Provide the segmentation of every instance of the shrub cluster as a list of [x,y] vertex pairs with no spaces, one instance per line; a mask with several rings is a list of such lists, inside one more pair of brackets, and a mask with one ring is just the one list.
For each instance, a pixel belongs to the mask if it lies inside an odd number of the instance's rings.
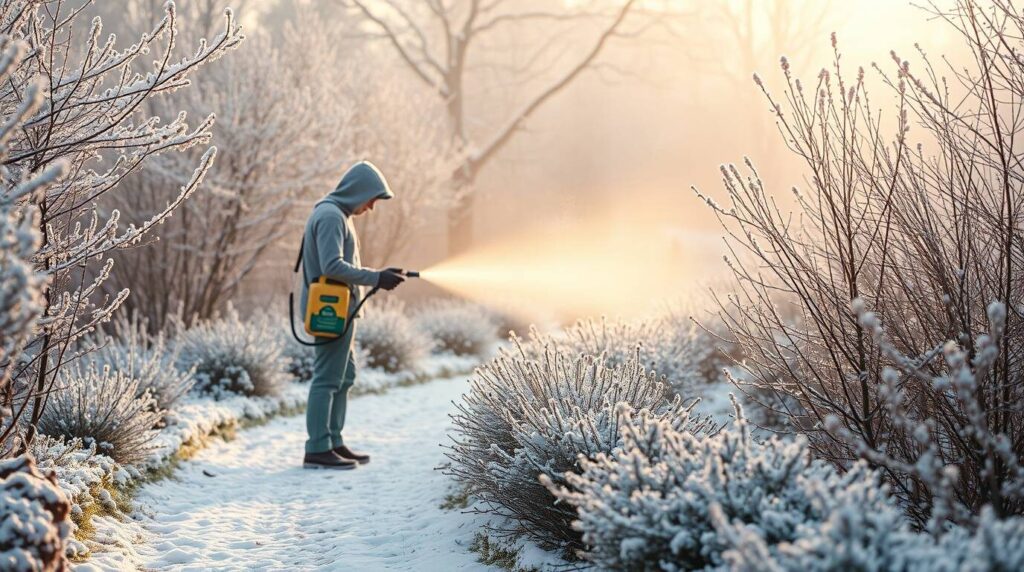
[[[803,438],[787,442],[774,437],[761,444],[753,442],[739,408],[734,427],[709,435],[681,431],[646,411],[637,416],[627,404],[619,405],[622,447],[581,462],[582,471],[566,475],[567,486],[556,486],[548,477],[541,478],[558,499],[578,509],[577,527],[589,549],[581,555],[604,569],[706,569],[727,565],[722,553],[731,548],[726,536],[719,533],[715,524],[738,522],[764,539],[769,554],[775,554],[781,544],[800,546],[810,555],[828,534],[843,536],[830,541],[843,541],[851,560],[837,569],[863,569],[855,566],[858,557],[881,563],[879,558],[894,557],[896,552],[877,542],[906,528],[900,511],[892,504],[874,474],[859,464],[842,476],[821,461],[813,461]],[[857,518],[856,530],[842,529],[840,520]]]
[[21,572],[42,572],[66,570],[65,544],[69,537],[72,525],[69,519],[71,504],[57,484],[55,476],[41,474],[30,454],[12,459],[0,461],[0,538],[0,569]]
[[820,460],[813,459],[805,437],[784,441],[774,437],[760,443],[752,439],[740,406],[736,405],[735,424],[713,435],[682,431],[647,411],[636,415],[626,403],[619,404],[621,447],[580,461],[580,471],[567,473],[561,485],[544,473],[539,478],[559,500],[578,510],[574,528],[582,533],[586,549],[577,554],[605,570],[745,570],[821,572],[836,571],[1016,570],[1024,564],[1024,518],[999,520],[987,509],[973,531],[952,525],[936,536],[916,531],[877,473],[861,461],[842,473]]
[[582,319],[556,335],[541,334],[534,328],[530,333],[532,351],[541,352],[547,347],[555,347],[564,353],[603,356],[608,366],[623,363],[638,354],[641,362],[647,369],[665,378],[666,382],[680,395],[691,393],[695,387],[710,382],[719,381],[725,362],[712,337],[692,324],[688,318],[672,315],[655,319],[631,322],[602,319]]
[[[644,324],[582,320],[560,335],[545,335],[533,330],[528,344],[513,336],[516,346],[479,370],[453,416],[455,429],[447,470],[477,502],[473,509],[503,517],[494,525],[498,532],[530,539],[544,548],[588,560],[602,570],[748,570],[821,572],[839,570],[1018,570],[1024,562],[1024,518],[998,518],[987,508],[974,523],[942,523],[922,533],[880,474],[861,461],[842,468],[814,457],[806,436],[754,440],[742,409],[734,399],[735,422],[720,431],[691,413],[647,365],[680,372],[722,358],[722,352],[680,354],[670,318]],[[948,385],[959,392],[975,375],[965,369]],[[945,358],[954,369],[966,361],[950,349]],[[904,399],[901,389],[887,388],[894,401]],[[869,316],[861,319],[868,333],[875,332]],[[698,334],[688,329],[682,339],[692,342]],[[707,379],[698,370],[691,379]]]
[[287,361],[282,357],[283,346],[280,334],[276,327],[266,320],[242,321],[234,308],[229,308],[225,315],[213,320],[200,322],[182,333],[178,339],[179,348],[178,363],[179,369],[195,368],[196,389],[219,398],[234,394],[250,396],[276,396],[289,378],[287,371]]
[[[291,330],[290,324],[286,323],[280,332],[283,357],[287,360],[287,371],[295,381],[307,382],[312,379],[315,368],[315,347],[299,343],[295,338]],[[297,329],[302,326],[296,324]]]
[[356,341],[361,358],[366,367],[392,373],[409,371],[414,372],[420,369],[423,359],[431,349],[430,337],[417,330],[413,321],[409,316],[403,303],[395,299],[388,299],[365,312],[365,316],[358,322],[358,333]]
[[[888,66],[875,66],[884,85],[893,90],[892,107],[879,115],[862,69],[851,75],[834,35],[832,64],[816,73],[819,89],[804,90],[789,61],[781,60],[782,98],[756,77],[789,148],[804,162],[806,189],[793,188],[795,200],[783,207],[748,158],[744,166],[722,165],[721,172],[727,198],[723,205],[698,191],[727,232],[734,291],[717,299],[718,313],[745,355],[745,379],[775,399],[765,404],[807,436],[816,455],[842,468],[861,457],[878,466],[916,526],[933,528],[945,519],[971,526],[987,505],[1001,515],[1024,515],[1024,408],[1023,329],[1020,325],[1024,280],[1020,212],[1007,206],[1022,202],[1021,187],[1006,183],[1019,177],[1020,168],[1005,157],[1024,130],[1024,124],[1004,124],[1024,95],[1024,69],[1017,57],[1024,45],[1024,17],[1013,3],[964,0],[927,10],[963,43],[968,59],[957,64],[958,97],[951,103],[946,74],[933,72],[936,62],[922,51],[913,62],[893,52]],[[898,129],[879,128],[885,116],[900,118]],[[1012,62],[993,73],[993,62]]]
[[514,351],[505,351],[495,360],[479,369],[453,417],[456,433],[447,454],[451,462],[447,471],[464,485],[468,493],[483,503],[487,511],[509,518],[509,533],[526,536],[548,549],[581,549],[581,537],[570,525],[576,514],[571,505],[554,503],[555,497],[538,479],[538,474],[545,475],[549,483],[564,484],[564,474],[579,470],[581,460],[607,454],[621,445],[620,424],[624,421],[618,405],[625,402],[682,432],[701,432],[709,428],[707,421],[691,417],[692,404],[684,405],[678,396],[671,398],[665,385],[645,369],[635,357],[614,365],[601,358],[569,355],[550,350],[536,359],[519,343]]
[[112,335],[99,334],[86,342],[94,349],[82,357],[82,363],[101,371],[105,366],[138,381],[138,396],[148,392],[154,400],[157,408],[165,411],[171,410],[178,401],[187,394],[194,384],[192,368],[182,370],[177,367],[179,352],[178,346],[169,343],[162,332],[155,335],[148,334],[144,320],[117,320]]
[[424,305],[417,313],[415,319],[417,329],[426,334],[431,341],[434,353],[448,353],[461,356],[484,356],[489,352],[496,341],[497,323],[491,314],[481,306],[464,301],[454,300],[436,300]]
[[144,461],[151,450],[150,443],[155,435],[153,429],[162,419],[163,413],[150,393],[139,389],[140,383],[123,372],[114,370],[107,366],[101,369],[93,365],[77,364],[62,371],[59,378],[60,389],[52,393],[39,421],[38,428],[42,434],[67,440],[79,439],[87,446],[94,445],[99,452],[122,464],[135,464]]

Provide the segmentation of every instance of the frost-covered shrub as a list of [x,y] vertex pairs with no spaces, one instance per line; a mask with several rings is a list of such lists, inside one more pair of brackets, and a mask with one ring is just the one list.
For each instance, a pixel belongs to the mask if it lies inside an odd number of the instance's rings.
[[[877,392],[878,412],[887,418],[887,432],[903,436],[870,443],[844,425],[840,414],[826,415],[824,426],[833,436],[864,458],[887,470],[910,516],[933,531],[947,520],[969,525],[974,523],[983,506],[992,505],[1005,515],[1024,515],[1024,442],[1019,438],[1018,421],[1024,420],[1021,407],[1006,405],[1003,423],[993,422],[991,408],[1020,402],[1019,385],[1014,381],[1018,368],[1000,372],[1000,362],[1007,351],[1015,354],[1017,350],[1007,345],[1007,305],[994,301],[987,306],[988,332],[972,339],[962,331],[959,342],[950,340],[914,358],[901,353],[875,313],[868,311],[865,302],[858,298],[851,304],[861,328],[892,366],[882,367]],[[924,367],[929,362],[942,364],[940,368]],[[1005,389],[993,395],[993,387]]]
[[[307,382],[312,379],[315,368],[315,347],[301,344],[294,337],[289,324],[285,324],[280,333],[283,357],[288,361],[287,371],[295,381]],[[302,326],[296,324],[297,330]]]
[[462,355],[484,356],[497,340],[497,326],[490,312],[481,306],[467,302],[455,300],[436,300],[423,306],[416,314],[415,321],[417,328],[432,341],[434,352]]
[[930,570],[941,572],[968,571],[995,571],[1024,570],[1024,517],[1016,516],[1001,520],[989,506],[983,508],[973,532],[961,527],[956,527],[945,533],[939,540],[939,550],[928,552],[933,557],[930,561],[922,559],[917,562],[916,570],[922,572]]
[[176,365],[179,354],[178,346],[168,343],[163,333],[148,335],[145,322],[137,319],[129,320],[117,320],[113,335],[99,335],[89,340],[88,345],[97,348],[81,358],[84,363],[94,365],[98,371],[106,366],[138,381],[138,395],[149,392],[159,409],[169,411],[190,390],[194,383],[191,369],[180,371]]
[[573,356],[552,352],[531,360],[520,345],[514,352],[503,350],[498,358],[478,370],[452,419],[455,426],[454,443],[446,454],[452,460],[448,470],[487,511],[510,518],[506,533],[525,536],[550,549],[580,549],[581,537],[570,525],[576,516],[573,506],[555,503],[555,497],[537,480],[540,473],[556,484],[565,484],[564,473],[579,470],[580,458],[594,458],[621,445],[619,426],[624,416],[616,409],[623,402],[682,432],[700,432],[708,428],[707,421],[691,418],[692,403],[684,407],[680,397],[670,398],[666,386],[633,359],[614,366],[606,366],[599,356]]
[[99,453],[95,441],[88,446],[79,438],[68,439],[58,436],[42,435],[33,440],[28,450],[41,470],[54,472],[62,489],[73,500],[72,517],[79,508],[76,505],[94,502],[92,496],[102,484],[126,485],[143,475],[138,468],[130,466],[122,466],[108,456]]
[[286,358],[282,355],[283,345],[279,331],[267,320],[257,319],[243,322],[234,307],[229,307],[225,315],[216,319],[200,322],[183,332],[178,339],[179,348],[178,367],[183,370],[195,368],[195,389],[219,398],[234,394],[253,396],[266,396],[277,395],[289,378]]
[[15,572],[41,572],[66,570],[65,545],[71,530],[70,514],[71,504],[57,484],[54,474],[45,475],[39,471],[32,457],[26,456],[0,461],[0,569]]
[[1024,570],[1024,518],[1014,516],[1003,520],[997,519],[991,507],[984,507],[974,532],[959,526],[951,526],[937,538],[929,534],[909,531],[905,522],[893,522],[891,509],[881,513],[860,509],[855,505],[847,505],[834,511],[824,524],[803,528],[801,538],[772,550],[764,536],[756,527],[727,522],[719,506],[713,507],[711,513],[719,536],[731,547],[722,554],[728,570],[824,572],[843,571],[957,572],[968,571],[978,572]]
[[[805,544],[804,554],[854,563],[865,559],[897,557],[888,544],[907,529],[906,521],[872,471],[858,463],[842,476],[824,462],[813,460],[803,437],[787,442],[774,437],[763,443],[753,442],[738,404],[735,426],[710,435],[679,430],[667,419],[643,411],[638,414],[625,402],[618,407],[622,446],[581,462],[582,472],[566,474],[567,486],[553,484],[549,476],[541,477],[557,499],[579,510],[576,524],[588,548],[582,555],[602,568],[621,570],[685,570],[724,567],[723,553],[732,546],[716,529],[714,511],[720,523],[739,523],[759,536],[771,555],[787,546]],[[823,566],[816,569],[852,570],[865,568]],[[834,542],[846,542],[845,550],[836,550]]]
[[[948,518],[967,525],[989,504],[1000,515],[1024,515],[1024,439],[1019,438],[1024,422],[1024,329],[1021,325],[1024,248],[1019,210],[1007,206],[1021,202],[1020,187],[1006,182],[1019,178],[1020,168],[1005,154],[1024,134],[1024,123],[1005,124],[1024,95],[1024,69],[1018,58],[1024,45],[1024,18],[1013,3],[964,0],[928,9],[968,46],[968,59],[957,64],[958,93],[951,102],[946,74],[936,73],[926,53],[912,63],[894,52],[888,69],[876,66],[896,95],[887,114],[868,104],[869,82],[844,61],[834,35],[832,64],[816,75],[822,89],[803,90],[788,60],[782,60],[783,98],[756,79],[791,149],[806,163],[806,189],[792,188],[795,199],[784,207],[748,159],[743,167],[723,165],[720,172],[728,198],[724,205],[698,192],[725,227],[733,255],[727,261],[735,282],[733,292],[717,298],[718,312],[748,359],[743,364],[748,381],[796,398],[800,408],[777,412],[805,431],[816,455],[840,467],[864,457],[878,467],[917,526],[932,528]],[[880,128],[884,116],[900,118],[898,129]],[[993,82],[992,62],[1011,61]]]
[[77,364],[60,372],[57,391],[51,394],[39,422],[39,430],[42,434],[67,440],[79,439],[88,446],[94,444],[99,452],[123,464],[135,464],[145,460],[150,450],[150,443],[155,434],[152,430],[164,415],[149,392],[139,392],[139,382],[123,372],[106,367],[99,369],[92,365]]
[[392,373],[418,371],[431,348],[431,341],[425,334],[417,329],[408,315],[404,304],[397,300],[389,299],[367,311],[357,324],[358,332],[356,343],[362,359],[366,367]]
[[545,347],[558,347],[562,352],[597,356],[603,354],[608,365],[620,364],[632,358],[639,351],[640,360],[646,368],[665,378],[669,385],[680,394],[690,393],[695,386],[720,379],[722,371],[712,373],[717,353],[712,338],[699,330],[685,318],[670,315],[656,319],[631,322],[602,319],[583,319],[556,335],[542,334],[531,328],[531,351],[538,354],[543,352]]

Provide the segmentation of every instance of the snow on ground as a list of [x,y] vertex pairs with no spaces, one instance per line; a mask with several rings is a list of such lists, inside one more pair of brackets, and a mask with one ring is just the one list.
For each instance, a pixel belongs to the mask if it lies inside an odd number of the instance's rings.
[[439,508],[453,485],[436,467],[445,460],[439,444],[445,441],[452,403],[467,387],[463,376],[351,399],[345,438],[348,445],[372,454],[372,462],[353,471],[303,470],[301,464],[305,434],[303,415],[277,419],[264,426],[240,432],[234,441],[215,443],[181,466],[173,478],[142,487],[137,499],[141,515],[136,531],[123,530],[127,554],[98,553],[89,564],[104,570],[129,565],[162,570],[436,570],[488,570],[468,548],[480,522],[472,516]]

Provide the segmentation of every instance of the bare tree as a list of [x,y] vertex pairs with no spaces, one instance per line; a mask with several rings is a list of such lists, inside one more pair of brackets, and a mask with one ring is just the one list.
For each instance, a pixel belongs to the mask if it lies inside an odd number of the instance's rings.
[[[319,36],[300,41],[294,37],[277,45],[264,35],[251,36],[248,49],[232,58],[231,66],[224,66],[201,81],[201,90],[183,91],[160,103],[160,107],[219,113],[222,127],[215,139],[221,156],[207,176],[206,184],[183,208],[180,216],[164,225],[158,243],[120,253],[119,260],[125,269],[112,284],[113,288],[130,287],[135,294],[126,302],[128,309],[147,315],[151,328],[158,329],[180,308],[188,317],[212,317],[274,245],[294,228],[292,220],[300,199],[317,192],[338,173],[350,152],[347,140],[353,108],[335,95],[344,73],[320,55],[328,38]],[[167,189],[182,184],[182,167],[194,158],[187,153],[159,157],[123,184],[125,191],[114,198],[118,207],[136,217],[146,217],[160,206]]]
[[435,217],[447,212],[459,198],[447,186],[449,176],[456,160],[445,153],[445,126],[437,102],[404,78],[383,72],[369,72],[361,66],[352,66],[346,89],[354,114],[347,139],[355,158],[371,158],[385,173],[390,185],[398,195],[398,199],[382,205],[373,217],[360,217],[355,221],[359,232],[362,261],[371,266],[394,264],[394,260],[407,250],[419,230]]
[[[509,142],[531,116],[593,64],[610,40],[621,33],[621,27],[637,0],[626,0],[609,12],[596,2],[581,8],[551,8],[548,2],[529,7],[503,0],[473,0],[412,2],[407,0],[388,0],[372,5],[364,0],[341,0],[352,7],[381,34],[408,69],[445,104],[450,146],[462,159],[450,178],[450,188],[460,197],[449,215],[449,250],[466,248],[472,240],[471,216],[474,200],[472,185],[482,168]],[[503,81],[510,85],[543,84],[526,98],[522,105],[484,129],[472,126],[466,109],[470,106],[469,71],[473,65],[488,65],[482,54],[507,32],[536,34],[537,24],[553,25],[549,36],[541,40],[522,68],[510,70]],[[580,27],[589,27],[594,22],[600,22],[594,38],[560,70],[551,69],[560,58],[556,47],[559,39],[576,35]]]
[[[733,269],[741,288],[721,301],[721,314],[744,349],[749,383],[762,390],[789,398],[773,402],[805,434],[819,455],[842,467],[863,456],[880,468],[917,523],[936,526],[948,518],[968,523],[988,504],[1000,515],[1024,513],[1021,460],[1024,449],[1024,370],[1024,330],[1022,318],[1024,243],[1020,237],[1023,175],[1018,140],[1024,127],[1024,69],[1019,58],[1024,21],[1010,3],[996,0],[989,9],[972,0],[961,0],[950,10],[932,10],[961,34],[973,57],[967,67],[949,67],[944,78],[922,51],[920,73],[894,54],[895,73],[881,75],[897,97],[890,121],[870,105],[862,68],[850,84],[844,76],[837,50],[832,70],[823,70],[811,86],[794,79],[787,60],[782,65],[786,81],[785,101],[778,101],[765,90],[786,142],[809,169],[810,192],[797,192],[799,217],[781,212],[748,161],[748,175],[731,165],[722,169],[731,204],[724,208],[707,199],[730,231]],[[799,320],[785,320],[774,301],[783,298],[800,308]],[[913,146],[907,137],[913,120],[924,128],[921,143]]]
[[[55,373],[73,353],[72,342],[110,317],[128,295],[127,290],[102,297],[102,286],[112,272],[111,251],[136,244],[154,227],[167,218],[193,192],[213,160],[213,148],[200,157],[191,176],[153,216],[121,230],[119,211],[102,212],[95,204],[148,159],[157,154],[185,149],[209,141],[212,115],[191,129],[183,112],[169,119],[144,112],[144,102],[153,96],[187,87],[191,72],[241,43],[242,37],[229,11],[224,18],[222,31],[211,42],[199,41],[194,52],[178,55],[175,5],[168,2],[164,16],[151,31],[120,50],[113,35],[103,40],[101,20],[83,24],[85,4],[57,0],[10,0],[0,3],[0,34],[29,47],[0,88],[0,117],[20,117],[18,108],[40,96],[43,102],[37,111],[24,117],[21,128],[10,136],[4,164],[11,178],[27,180],[62,164],[64,172],[45,190],[28,195],[18,204],[29,204],[38,211],[39,246],[31,262],[49,280],[42,297],[43,313],[26,348],[28,358],[15,365],[11,375],[24,383],[4,394],[4,405],[11,413],[0,434],[0,443],[17,434],[21,449],[34,438],[36,424],[54,387]],[[28,411],[27,423],[17,422]]]

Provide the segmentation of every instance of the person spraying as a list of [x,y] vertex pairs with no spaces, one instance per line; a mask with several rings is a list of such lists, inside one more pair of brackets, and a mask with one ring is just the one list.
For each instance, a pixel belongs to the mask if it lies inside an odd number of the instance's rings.
[[[333,332],[327,332],[314,343],[315,367],[309,392],[306,421],[308,435],[303,462],[304,468],[351,469],[370,460],[369,455],[352,451],[342,438],[347,409],[347,395],[356,378],[356,366],[353,354],[353,343],[356,333],[354,318],[362,304],[363,287],[392,291],[405,280],[405,272],[395,268],[380,270],[362,267],[360,263],[358,238],[351,218],[372,212],[377,201],[395,197],[383,175],[373,164],[364,161],[356,164],[347,171],[335,189],[316,204],[306,224],[299,256],[302,268],[303,284],[301,303],[302,314],[306,315],[310,303],[310,285],[323,289],[331,287],[348,295],[349,300],[338,300],[339,296],[317,296],[316,304],[324,304],[321,299],[340,304],[341,319],[330,321],[322,315],[335,306],[326,305],[318,310],[318,319],[325,330],[334,325],[340,326]],[[307,317],[307,331],[319,335],[310,329],[310,322]],[[354,308],[350,315],[347,308]]]

